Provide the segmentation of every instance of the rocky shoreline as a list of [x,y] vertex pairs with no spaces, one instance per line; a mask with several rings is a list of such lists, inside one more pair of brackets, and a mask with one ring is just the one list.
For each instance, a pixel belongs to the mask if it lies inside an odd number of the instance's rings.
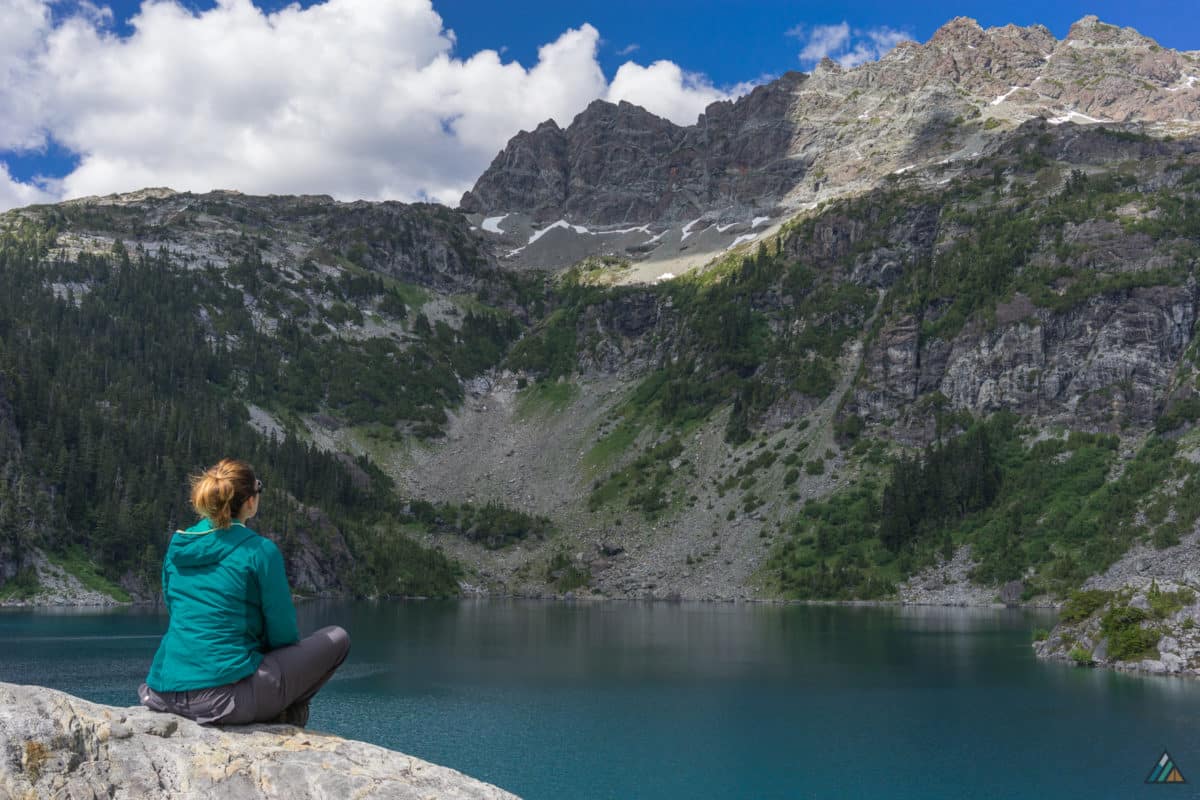
[[1073,663],[1080,666],[1099,666],[1120,671],[1200,677],[1200,605],[1193,590],[1180,584],[1154,581],[1141,589],[1130,586],[1117,591],[1093,590],[1081,592],[1064,606],[1062,622],[1043,640],[1033,643],[1038,658]]
[[1139,543],[1103,574],[1091,577],[1063,607],[1060,622],[1044,639],[1033,644],[1039,658],[1107,668],[1122,671],[1200,677],[1200,532],[1192,531],[1176,545],[1162,549]]

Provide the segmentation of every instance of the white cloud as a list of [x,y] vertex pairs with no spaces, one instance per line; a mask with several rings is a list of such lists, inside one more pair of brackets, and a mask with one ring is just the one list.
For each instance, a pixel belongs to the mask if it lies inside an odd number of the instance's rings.
[[640,45],[636,43],[630,43],[617,51],[617,55],[622,57],[630,55],[640,49]]
[[5,209],[30,205],[34,204],[54,202],[58,197],[58,192],[53,184],[48,185],[43,181],[40,186],[36,181],[28,183],[19,181],[13,178],[5,164],[0,161],[0,209]]
[[823,25],[815,26],[809,35],[807,43],[800,54],[800,60],[805,61],[818,61],[843,48],[850,39],[850,29],[846,21],[836,25]]
[[3,151],[37,150],[51,137],[80,157],[78,168],[58,182],[43,187],[15,183],[4,170],[0,191],[0,209],[52,192],[68,197],[160,186],[197,191],[228,187],[255,193],[323,192],[342,198],[433,199],[453,204],[513,134],[553,117],[563,127],[595,97],[635,102],[677,122],[693,122],[705,104],[728,96],[705,79],[670,62],[622,64],[610,86],[596,61],[600,35],[591,24],[568,30],[539,49],[537,61],[528,68],[489,49],[463,57],[455,52],[455,38],[428,0],[331,0],[302,9],[297,3],[266,15],[248,0],[218,0],[214,8],[197,14],[172,0],[147,0],[130,22],[133,32],[124,38],[113,31],[104,7],[88,4],[65,17],[57,0],[0,0],[0,166]]
[[683,71],[678,65],[668,61],[656,61],[647,67],[629,61],[619,68],[608,90],[606,99],[612,102],[627,101],[647,108],[679,125],[695,124],[698,116],[709,103],[728,98],[728,94],[717,89],[702,75]]
[[0,4],[0,88],[0,134],[0,150],[37,148],[45,139],[40,127],[43,115],[42,100],[33,84],[36,77],[35,62],[44,46],[45,38],[51,27],[50,8],[40,0],[3,0]]
[[799,55],[801,62],[811,65],[827,57],[848,68],[881,58],[889,52],[899,43],[913,38],[908,33],[885,26],[867,29],[851,28],[847,21],[834,25],[818,25],[809,29],[802,25],[791,28],[784,34],[806,41]]

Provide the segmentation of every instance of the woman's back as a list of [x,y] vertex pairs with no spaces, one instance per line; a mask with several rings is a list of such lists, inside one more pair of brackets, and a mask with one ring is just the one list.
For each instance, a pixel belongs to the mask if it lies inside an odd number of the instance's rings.
[[254,672],[267,651],[298,642],[299,632],[281,555],[276,545],[235,520],[228,528],[215,529],[207,518],[186,531],[175,532],[165,557],[162,571],[163,597],[171,619],[145,682],[157,692],[201,689],[234,682]]
[[265,486],[245,461],[226,459],[192,477],[192,505],[203,521],[173,535],[162,568],[163,598],[171,618],[145,682],[137,688],[140,701],[152,710],[176,713],[201,723],[243,724],[255,721],[276,721],[302,725],[307,723],[309,702],[347,657],[350,645],[348,633],[339,626],[325,626],[301,641],[282,556],[275,544],[246,527],[245,522],[256,516]]

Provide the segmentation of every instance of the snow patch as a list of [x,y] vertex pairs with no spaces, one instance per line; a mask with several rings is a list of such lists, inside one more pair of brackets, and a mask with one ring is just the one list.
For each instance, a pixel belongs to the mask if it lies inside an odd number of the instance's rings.
[[528,241],[526,246],[534,244],[539,239],[550,231],[557,228],[572,229],[577,233],[584,234],[591,233],[586,227],[571,224],[561,219],[532,234]]
[[702,218],[698,218],[686,224],[682,229],[681,242],[690,236],[692,227],[701,222]]
[[1174,92],[1182,90],[1189,90],[1195,87],[1196,83],[1200,78],[1194,75],[1182,75],[1183,85],[1171,87],[1166,87],[1167,92],[1168,91]]
[[1008,92],[998,96],[991,101],[991,105],[996,106],[1004,102],[1015,92],[1026,87],[1012,86]]
[[900,175],[916,167],[916,164],[910,164],[895,170],[894,170],[892,174]]
[[676,277],[673,273],[667,272],[658,276],[655,280],[655,283],[674,279]]
[[1094,123],[1111,122],[1110,120],[1100,119],[1086,115],[1076,111],[1069,111],[1064,115],[1052,118],[1047,121],[1051,124],[1057,125],[1069,122],[1077,122]]
[[621,235],[636,232],[640,232],[649,235],[650,233],[649,224],[642,224],[644,225],[629,228],[605,231],[591,232],[595,235]]
[[727,230],[734,227],[740,223],[730,223],[723,225],[718,225],[716,230],[720,233],[723,233]]
[[756,239],[758,235],[757,233],[739,235],[725,250],[730,250],[735,248],[740,244]]
[[505,213],[504,215],[494,217],[490,217],[483,220],[481,226],[484,231],[497,234],[503,234],[504,232],[499,226],[500,223],[510,215]]
[[760,226],[769,222],[771,218],[763,216],[759,216],[754,218],[751,224],[751,229],[756,228]]

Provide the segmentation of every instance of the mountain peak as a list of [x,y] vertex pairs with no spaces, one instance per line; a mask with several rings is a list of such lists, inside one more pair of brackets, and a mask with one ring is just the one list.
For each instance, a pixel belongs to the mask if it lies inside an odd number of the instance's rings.
[[1067,44],[1115,47],[1146,47],[1157,44],[1131,27],[1124,28],[1103,22],[1095,15],[1088,15],[1073,23],[1064,41]]
[[610,120],[623,117],[640,118],[647,121],[653,120],[664,122],[668,122],[644,108],[623,99],[615,103],[604,99],[595,99],[572,121],[572,127],[581,124],[586,124],[593,120]]
[[974,18],[960,16],[952,19],[937,29],[931,38],[931,43],[947,44],[966,43],[976,41],[984,36],[984,31],[981,25]]
[[813,69],[813,76],[826,75],[834,75],[839,74],[845,71],[843,67],[828,56],[824,56]]

